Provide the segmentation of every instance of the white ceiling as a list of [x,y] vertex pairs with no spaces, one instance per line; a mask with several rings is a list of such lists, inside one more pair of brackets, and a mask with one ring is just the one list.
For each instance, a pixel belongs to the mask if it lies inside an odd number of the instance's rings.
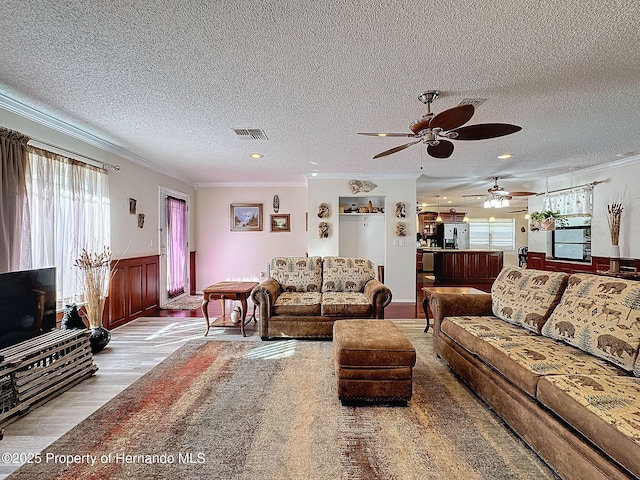
[[[430,202],[436,193],[482,193],[493,183],[489,178],[497,174],[506,190],[528,190],[534,180],[640,153],[640,3],[636,0],[465,0],[445,2],[405,0],[371,1],[348,0],[203,1],[3,0],[0,30],[4,33],[0,55],[0,94],[101,138],[194,184],[272,182],[303,184],[308,174],[349,174],[363,179],[383,174],[418,174],[418,198]],[[430,158],[421,144],[374,161],[372,156],[409,140],[358,136],[357,132],[409,132],[409,124],[427,112],[417,95],[432,88],[442,91],[432,108],[436,113],[458,104],[464,98],[486,98],[469,123],[508,122],[521,126],[523,131],[503,138],[457,143],[453,155],[446,161]],[[269,140],[240,140],[232,128],[263,128]],[[496,156],[509,151],[516,156],[505,162]],[[261,160],[248,158],[253,151],[265,155]]]

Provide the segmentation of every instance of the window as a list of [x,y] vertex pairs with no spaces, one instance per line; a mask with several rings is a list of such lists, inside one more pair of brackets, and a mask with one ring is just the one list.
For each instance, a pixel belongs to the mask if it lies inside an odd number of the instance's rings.
[[474,249],[497,249],[511,252],[515,251],[515,219],[503,218],[498,218],[490,222],[489,219],[471,219],[469,222],[469,248]]
[[591,261],[591,236],[590,217],[570,217],[565,227],[559,228],[552,232],[552,254],[553,258],[566,260]]
[[100,252],[106,247],[110,247],[110,201],[108,183],[108,176],[104,170],[66,157],[33,147],[29,147],[29,159],[27,177],[27,198],[30,220],[25,233],[30,239],[31,248],[29,257],[22,260],[21,268],[26,269],[55,266],[58,307],[83,300],[78,268],[73,265],[83,248],[90,252]]

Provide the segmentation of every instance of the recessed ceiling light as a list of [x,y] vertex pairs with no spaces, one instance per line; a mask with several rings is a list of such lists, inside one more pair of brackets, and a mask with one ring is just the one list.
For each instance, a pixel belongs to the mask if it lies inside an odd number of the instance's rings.
[[498,156],[496,157],[499,159],[508,159],[513,157],[513,154],[509,153],[505,153]]
[[263,156],[263,154],[257,153],[251,153],[249,156],[252,158],[256,159],[264,157]]
[[318,163],[314,161],[309,161],[308,163],[311,165],[318,165]]

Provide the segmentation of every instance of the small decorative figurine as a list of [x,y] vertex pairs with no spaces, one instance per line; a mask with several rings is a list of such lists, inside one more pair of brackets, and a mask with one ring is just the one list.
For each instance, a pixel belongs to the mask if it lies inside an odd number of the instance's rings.
[[318,205],[318,211],[317,216],[320,218],[328,218],[330,215],[330,208],[328,204],[324,202],[323,202]]
[[318,227],[318,237],[321,238],[328,238],[329,234],[329,224],[326,222],[320,222],[319,226]]

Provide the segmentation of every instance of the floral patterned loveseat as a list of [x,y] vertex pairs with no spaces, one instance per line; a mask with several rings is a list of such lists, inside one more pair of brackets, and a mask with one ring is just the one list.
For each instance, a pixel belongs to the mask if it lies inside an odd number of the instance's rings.
[[434,340],[437,354],[563,478],[584,479],[640,478],[640,377],[640,282],[591,274],[577,274],[521,269],[506,265],[493,284],[491,295],[436,294],[431,297],[430,306],[434,316]]
[[370,260],[362,258],[328,256],[323,258],[315,255],[315,257],[275,257],[270,262],[270,278],[253,289],[251,296],[259,311],[259,331],[262,339],[279,338],[332,338],[333,322],[338,319],[357,318],[383,319],[385,307],[391,302],[392,294],[389,288],[375,278],[375,266]]

